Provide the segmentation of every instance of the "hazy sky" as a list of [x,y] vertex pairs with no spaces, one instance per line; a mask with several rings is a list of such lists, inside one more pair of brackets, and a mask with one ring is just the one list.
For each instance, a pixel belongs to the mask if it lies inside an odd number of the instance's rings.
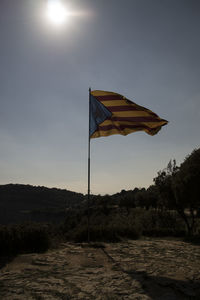
[[0,179],[0,184],[19,183],[65,188],[79,192],[87,193],[88,103],[88,88],[118,92],[137,103],[150,109],[169,122],[158,134],[152,137],[143,132],[136,132],[125,137],[118,135],[91,140],[91,193],[116,193],[122,189],[134,189],[134,187],[149,187],[158,171],[164,168],[171,158],[176,158],[178,165],[195,148],[200,146],[200,24],[200,0],[95,0],[63,1],[73,12],[64,26],[55,26],[46,19],[46,0],[0,0]]

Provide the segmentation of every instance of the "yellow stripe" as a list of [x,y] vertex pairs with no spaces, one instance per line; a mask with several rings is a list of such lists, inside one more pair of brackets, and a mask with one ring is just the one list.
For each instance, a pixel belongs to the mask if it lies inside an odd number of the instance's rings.
[[112,124],[120,126],[127,125],[140,125],[138,124],[149,126],[147,127],[153,128],[164,125],[167,122],[162,121],[158,122],[138,122],[122,121],[116,121],[106,120],[99,125],[101,126],[105,126],[112,125]]
[[91,91],[91,94],[94,96],[99,96],[114,95],[119,95],[119,94],[112,92],[97,90],[93,90],[95,91]]
[[130,106],[130,104],[129,104],[124,100],[112,100],[110,101],[101,101],[102,104],[107,107],[118,106]]
[[127,135],[134,132],[139,131],[144,131],[149,134],[151,135],[155,135],[151,133],[147,130],[149,129],[142,129],[144,130],[138,129],[132,129],[126,128],[123,132],[116,129],[114,129],[107,131],[98,131],[94,133],[91,137],[91,138],[95,138],[108,136],[116,134]]
[[142,111],[122,111],[118,112],[112,112],[112,116],[115,117],[115,116],[118,117],[142,117],[151,116],[148,112]]
[[[109,109],[109,107],[117,106],[121,106],[134,107],[138,110],[137,111],[148,113],[148,115],[152,116],[152,113],[154,116],[154,113],[150,110],[146,108],[144,108],[138,105],[133,102],[132,103],[128,103],[124,100],[113,100],[109,101],[101,101],[102,104]],[[133,110],[132,112],[134,112]]]
[[[106,91],[98,90],[91,91],[91,93],[93,96],[102,96],[111,95],[115,96],[113,95],[121,96],[124,100],[121,101],[124,101],[124,105],[130,105],[135,106],[139,109],[143,110],[150,113],[154,113],[152,111],[145,107],[139,105],[131,101],[133,103],[131,104],[132,103],[127,104],[125,100],[128,100],[127,98],[122,95],[117,93]],[[111,101],[105,101],[103,102],[102,100],[102,102],[105,106],[109,106],[105,104],[107,103]],[[113,104],[109,105],[112,106],[112,105]]]
[[114,122],[110,120],[106,120],[99,125],[103,126],[112,125]]

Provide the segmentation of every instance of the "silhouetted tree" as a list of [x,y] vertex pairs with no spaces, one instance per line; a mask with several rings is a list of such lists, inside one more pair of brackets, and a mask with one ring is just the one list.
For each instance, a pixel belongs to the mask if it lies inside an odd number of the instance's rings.
[[156,209],[158,207],[158,203],[159,195],[158,189],[155,185],[151,185],[146,191],[146,206]]
[[175,209],[180,216],[184,221],[187,229],[188,235],[194,234],[195,229],[197,213],[200,206],[199,187],[200,181],[200,149],[193,151],[190,155],[186,157],[184,161],[179,168],[176,165],[176,161],[174,160],[169,162],[167,168],[159,172],[158,171],[158,176],[154,180],[155,184],[158,189],[160,197],[159,198],[159,206],[162,208],[171,209]]
[[193,151],[184,161],[181,165],[179,170],[173,178],[172,187],[174,194],[176,204],[176,208],[179,214],[184,220],[186,224],[189,236],[194,232],[196,223],[197,212],[200,208],[200,149]]
[[146,190],[147,189],[143,188],[139,190],[138,190],[135,196],[136,206],[139,207],[144,208],[148,210],[149,209],[149,205],[147,203],[147,195]]
[[121,207],[125,207],[128,215],[129,215],[131,208],[135,208],[136,206],[136,196],[137,194],[140,190],[137,188],[133,189],[135,190],[130,190],[128,191],[122,190],[118,197],[119,197],[119,206]]
[[172,186],[173,176],[177,173],[179,169],[176,165],[176,160],[170,160],[166,168],[161,171],[158,172],[158,176],[157,177],[153,179],[159,193],[158,200],[158,207],[161,209],[176,209],[176,201],[174,193]]

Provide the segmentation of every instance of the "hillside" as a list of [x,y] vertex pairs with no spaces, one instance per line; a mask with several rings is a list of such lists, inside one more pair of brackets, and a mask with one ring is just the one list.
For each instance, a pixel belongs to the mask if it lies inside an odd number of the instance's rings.
[[17,184],[8,184],[6,185],[0,185],[0,224],[17,223],[26,221],[59,222],[63,220],[65,216],[66,208],[78,206],[82,202],[84,198],[83,194],[78,193],[62,189],[53,188],[49,188],[41,186],[36,186]]

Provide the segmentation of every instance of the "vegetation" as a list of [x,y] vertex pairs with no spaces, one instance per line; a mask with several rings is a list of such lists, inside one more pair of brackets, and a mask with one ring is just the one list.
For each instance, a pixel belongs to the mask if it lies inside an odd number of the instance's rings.
[[6,185],[0,185],[0,224],[18,223],[27,222],[44,222],[59,223],[64,221],[66,215],[65,212],[68,207],[74,207],[80,205],[84,198],[82,194],[60,189],[52,188],[48,188],[40,186],[37,187],[29,185],[13,184]]
[[[186,157],[182,164],[178,167],[175,160],[169,162],[166,168],[158,172],[154,180],[154,184],[147,188],[138,188],[128,191],[123,190],[119,193],[112,195],[91,195],[91,199],[89,205],[89,220],[88,220],[87,201],[87,197],[81,194],[75,193],[69,191],[56,189],[49,189],[42,187],[36,187],[21,185],[12,185],[0,186],[0,194],[1,222],[9,223],[12,220],[13,225],[0,225],[0,256],[5,255],[15,255],[19,253],[36,252],[46,251],[51,246],[56,244],[58,240],[67,241],[67,240],[80,242],[87,241],[88,237],[88,221],[90,225],[90,241],[99,242],[103,241],[116,242],[125,238],[136,239],[142,236],[163,236],[184,237],[189,236],[196,240],[200,240],[200,194],[199,190],[200,178],[200,149],[196,149],[190,155]],[[29,223],[17,224],[19,221],[23,222],[28,220],[24,216],[28,217]],[[39,223],[32,223],[43,220],[43,224]]]
[[4,226],[0,226],[0,245],[1,243],[0,252],[0,256],[14,256],[20,253],[25,253],[38,252],[38,253],[46,251],[50,245],[50,235],[48,231],[48,227],[40,224],[35,224],[31,224],[15,225]]
[[[180,217],[174,212],[155,210],[151,209],[147,210],[143,208],[131,208],[128,214],[126,208],[114,208],[110,210],[109,214],[102,209],[94,210],[94,209],[90,211],[90,241],[99,241],[116,242],[125,238],[134,239],[138,239],[141,235],[150,236],[184,236],[184,224]],[[76,216],[74,210],[74,214],[69,215],[62,229],[66,240],[73,240],[78,242],[87,241],[87,216],[86,211],[80,212],[80,210]]]
[[184,161],[178,168],[174,159],[173,163],[170,161],[166,169],[158,173],[158,176],[154,179],[156,187],[158,188],[160,204],[161,207],[170,210],[174,210],[177,212],[184,222],[187,230],[187,235],[192,235],[197,233],[199,229],[197,227],[197,217],[199,216],[200,200],[199,183],[200,185],[200,149],[193,151]]

